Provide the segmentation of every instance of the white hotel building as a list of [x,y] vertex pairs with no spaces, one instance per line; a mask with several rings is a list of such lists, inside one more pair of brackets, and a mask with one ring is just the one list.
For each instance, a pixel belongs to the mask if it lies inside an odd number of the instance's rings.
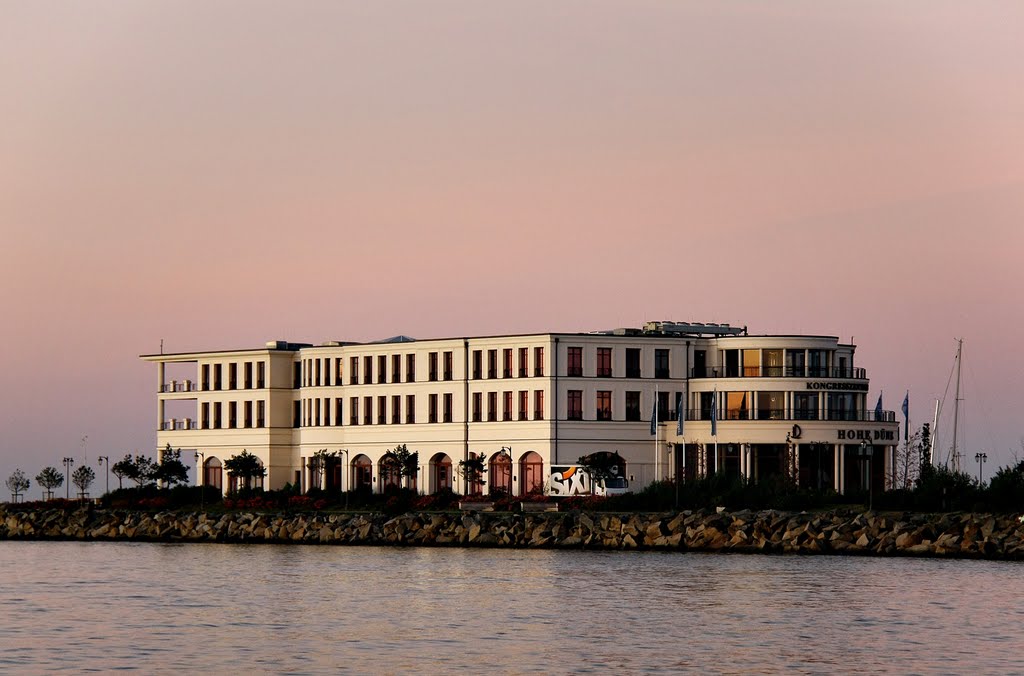
[[[867,373],[855,364],[855,347],[828,336],[751,336],[743,329],[721,324],[650,322],[641,329],[414,340],[403,336],[371,343],[329,342],[317,346],[274,341],[262,348],[141,356],[157,365],[157,451],[166,445],[202,454],[201,482],[230,490],[222,461],[247,449],[268,469],[264,485],[274,490],[290,484],[379,491],[396,482],[384,456],[402,443],[420,455],[416,489],[425,494],[449,488],[459,493],[477,493],[481,486],[467,486],[454,470],[460,460],[484,453],[488,461],[487,487],[501,487],[517,495],[542,488],[553,466],[575,464],[582,455],[615,451],[625,459],[623,473],[635,491],[658,479],[701,477],[717,470],[758,480],[784,474],[804,487],[830,487],[842,492],[866,488],[869,474],[877,491],[885,487],[899,435],[894,412],[869,408]],[[309,468],[309,459],[319,450],[339,451],[340,461],[321,476]],[[652,412],[657,417],[656,434],[652,435]],[[684,414],[682,435],[676,418]]]

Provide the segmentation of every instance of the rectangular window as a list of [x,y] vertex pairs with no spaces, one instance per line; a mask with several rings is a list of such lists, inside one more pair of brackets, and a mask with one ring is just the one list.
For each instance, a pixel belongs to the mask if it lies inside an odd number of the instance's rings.
[[828,420],[855,420],[855,395],[851,393],[828,393],[826,401],[828,408]]
[[612,395],[611,391],[598,391],[596,394],[596,412],[597,420],[602,421],[608,421],[612,420]]
[[488,350],[488,378],[493,379],[497,377],[497,349],[493,350]]
[[312,360],[308,363],[314,364],[315,374],[313,382],[310,384],[317,386],[321,385],[321,364],[319,359],[315,359],[317,360]]
[[244,401],[243,404],[243,428],[252,428],[252,401]]
[[596,375],[599,377],[612,377],[612,348],[597,348],[597,371]]
[[349,406],[350,412],[350,425],[359,425],[359,397],[351,397]]
[[382,425],[387,424],[386,413],[386,396],[381,395],[377,397],[377,424]]
[[415,371],[416,359],[415,354],[407,354],[406,359],[406,382],[415,382],[416,378]]
[[350,384],[354,385],[359,384],[359,357],[354,356],[350,358]]
[[785,393],[781,391],[761,391],[757,393],[757,418],[760,420],[785,420]]
[[487,420],[492,422],[497,420],[497,392],[488,392],[488,403]]
[[799,420],[818,420],[818,393],[807,393],[793,392],[793,418]]
[[341,426],[343,423],[343,398],[335,398],[334,406],[335,404],[334,418],[334,422],[335,426]]
[[210,389],[210,370],[208,364],[203,364],[201,368],[200,382],[201,390],[206,391]]
[[415,423],[415,395],[406,395],[406,422],[410,424]]
[[544,390],[536,390],[534,393],[534,420],[544,420]]
[[430,352],[428,356],[428,380],[433,382],[438,380],[438,352]]
[[472,365],[473,379],[482,379],[482,350],[474,350],[472,354]]
[[378,358],[378,366],[377,383],[386,383],[386,373],[387,359],[386,355],[379,355]]
[[758,377],[761,375],[760,362],[760,349],[742,349],[743,371],[744,377]]
[[436,423],[438,420],[437,416],[438,404],[438,397],[436,393],[432,393],[428,395],[428,423]]
[[453,352],[447,350],[443,355],[443,377],[445,381],[449,381],[453,380]]
[[783,350],[779,349],[763,350],[764,371],[764,375],[768,377],[783,377]]
[[266,426],[265,413],[265,400],[257,400],[256,419],[256,428],[263,428]]
[[712,410],[714,401],[714,392],[700,392],[700,420],[710,420]]
[[391,383],[397,383],[401,382],[401,355],[392,355],[392,366]]
[[638,348],[626,348],[625,355],[625,374],[627,378],[641,378],[641,350]]
[[343,358],[339,357],[335,359],[334,379],[334,383],[339,386],[343,384]]
[[503,394],[503,412],[502,419],[505,421],[511,421],[513,416],[512,410],[513,400],[513,395],[512,391],[505,391]]
[[295,400],[293,403],[293,418],[292,427],[297,428],[301,426],[302,408],[302,402],[299,400]]
[[745,420],[749,419],[748,399],[749,395],[747,392],[726,392],[726,413],[725,418],[728,420]]
[[370,396],[364,396],[363,401],[364,410],[363,413],[363,425],[371,425],[373,421],[373,398]]
[[519,362],[518,373],[519,377],[529,377],[528,360],[529,351],[527,347],[519,348],[518,356]]
[[472,396],[472,418],[473,422],[482,422],[482,393],[476,392]]
[[213,407],[213,429],[222,429],[222,404],[219,402],[214,402]]
[[371,356],[365,356],[363,363],[364,369],[364,373],[363,380],[365,384],[369,384],[373,382],[373,360]]
[[296,389],[300,388],[302,385],[302,366],[301,362],[293,362],[293,388]]
[[503,377],[508,378],[512,377],[513,369],[513,349],[503,349]]
[[544,347],[534,347],[534,375],[537,377],[544,377]]
[[243,368],[243,383],[244,389],[252,389],[252,384],[253,366],[252,362],[245,362]]
[[313,408],[315,420],[314,425],[319,427],[321,424],[321,410],[319,397],[315,399],[309,400],[309,405]]
[[233,362],[228,364],[228,371],[229,389],[233,390],[237,389],[237,364]]
[[219,364],[214,364],[214,390],[222,390],[222,366]]
[[391,406],[392,406],[391,415],[391,420],[392,424],[401,424],[401,395],[392,395]]
[[257,383],[256,387],[261,389],[265,387],[265,362],[261,361],[257,363]]
[[526,390],[519,391],[518,414],[518,420],[523,421],[528,420],[529,406],[529,392]]
[[201,405],[200,414],[200,425],[201,429],[210,429],[209,403],[204,401]]
[[655,349],[655,378],[663,379],[670,377],[669,352],[669,349]]
[[638,391],[627,391],[625,394],[625,419],[628,421],[639,421],[642,419],[640,399],[641,393]]
[[567,395],[567,420],[582,420],[583,416],[582,405],[582,390],[568,390]]
[[228,428],[233,429],[237,428],[237,403],[232,401],[228,405]]
[[660,421],[665,421],[669,419],[669,392],[658,392],[657,397],[657,419]]
[[583,375],[583,347],[567,347],[567,376],[574,377],[578,377]]
[[809,367],[808,372],[808,377],[827,377],[826,360],[826,351],[822,350],[808,350]]
[[443,422],[449,423],[453,421],[453,397],[451,393],[445,393],[443,396]]

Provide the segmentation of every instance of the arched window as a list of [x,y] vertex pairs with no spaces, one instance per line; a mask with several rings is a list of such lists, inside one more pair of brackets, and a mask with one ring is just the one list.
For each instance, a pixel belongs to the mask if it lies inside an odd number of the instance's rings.
[[492,454],[489,465],[490,491],[492,495],[498,494],[513,495],[513,485],[512,462],[510,456],[504,452]]
[[520,485],[521,493],[542,493],[544,488],[543,461],[540,455],[536,452],[530,451],[523,456],[520,461],[519,466]]
[[367,492],[372,491],[372,461],[365,455],[361,454],[353,458],[351,465],[352,477],[351,485],[354,490]]
[[437,453],[430,459],[429,466],[429,484],[428,488],[432,494],[447,490],[452,490],[453,486],[452,465],[452,460],[446,453]]
[[205,460],[203,471],[203,484],[209,486],[214,487],[219,490],[223,490],[223,471],[221,462],[217,457],[212,457]]
[[387,452],[381,459],[378,464],[378,474],[381,486],[381,490],[385,492],[399,488],[401,484],[401,474],[398,460],[393,453]]

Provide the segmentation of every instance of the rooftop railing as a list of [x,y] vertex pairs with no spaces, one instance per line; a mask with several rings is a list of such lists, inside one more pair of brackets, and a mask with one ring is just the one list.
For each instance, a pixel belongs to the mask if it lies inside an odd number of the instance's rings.
[[819,378],[867,380],[866,369],[858,367],[848,368],[761,366],[738,367],[734,366],[717,366],[691,369],[691,377],[696,379],[701,378],[738,378],[742,377],[759,378]]

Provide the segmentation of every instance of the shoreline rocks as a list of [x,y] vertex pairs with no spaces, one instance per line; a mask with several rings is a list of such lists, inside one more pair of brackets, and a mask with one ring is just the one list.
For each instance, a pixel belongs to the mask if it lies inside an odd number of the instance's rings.
[[817,513],[743,510],[732,512],[704,510],[663,513],[542,512],[530,513],[473,512],[465,513],[409,513],[394,517],[376,513],[202,513],[165,511],[157,513],[93,508],[65,509],[25,508],[5,504],[0,507],[0,540],[49,540],[321,544],[326,545],[457,546],[610,550],[633,550],[944,557],[1024,560],[1024,525],[1018,516],[965,513],[928,514],[831,511]]

